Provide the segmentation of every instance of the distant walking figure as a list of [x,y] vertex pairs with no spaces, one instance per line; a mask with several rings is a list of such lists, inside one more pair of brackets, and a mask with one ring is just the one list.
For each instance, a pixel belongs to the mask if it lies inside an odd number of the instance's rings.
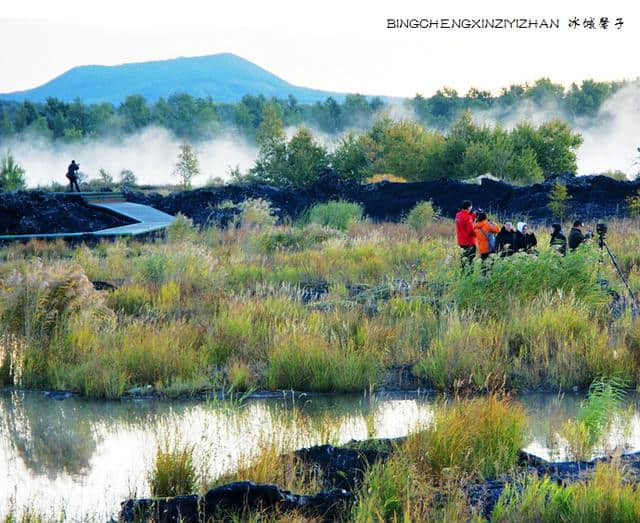
[[73,192],[75,184],[76,192],[81,192],[78,184],[78,177],[77,172],[79,169],[79,164],[76,164],[74,159],[69,166],[67,171],[66,176],[69,180],[70,184],[70,192]]

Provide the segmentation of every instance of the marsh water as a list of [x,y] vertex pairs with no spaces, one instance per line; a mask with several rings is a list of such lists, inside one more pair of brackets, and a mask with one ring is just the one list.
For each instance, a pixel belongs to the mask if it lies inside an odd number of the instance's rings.
[[[0,515],[13,507],[31,507],[54,516],[64,511],[66,517],[74,520],[89,517],[103,521],[117,514],[120,502],[128,497],[149,495],[146,474],[152,462],[157,441],[168,436],[196,444],[196,460],[202,473],[211,478],[251,458],[261,446],[275,444],[284,450],[326,442],[338,443],[371,437],[394,437],[404,435],[411,429],[430,423],[434,407],[443,398],[420,395],[325,395],[299,398],[293,401],[289,398],[251,399],[246,401],[170,402],[151,400],[135,400],[103,402],[71,398],[59,401],[36,392],[4,391],[0,393]],[[582,396],[575,394],[537,394],[518,397],[529,415],[530,431],[526,450],[547,459],[560,460],[566,457],[557,433],[564,422],[576,415]],[[629,450],[640,450],[640,414],[634,399],[625,431],[613,431],[610,443],[612,447],[624,443]]]

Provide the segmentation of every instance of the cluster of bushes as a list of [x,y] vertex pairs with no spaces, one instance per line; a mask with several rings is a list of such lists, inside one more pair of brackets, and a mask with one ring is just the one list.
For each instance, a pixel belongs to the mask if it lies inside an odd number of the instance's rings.
[[255,165],[242,179],[299,187],[312,186],[325,171],[335,169],[343,179],[361,182],[379,173],[391,173],[410,181],[420,181],[451,177],[468,179],[489,173],[501,179],[516,183],[527,184],[543,181],[546,176],[558,172],[575,174],[577,167],[575,153],[583,138],[572,131],[568,124],[559,120],[551,121],[536,127],[527,122],[520,123],[511,131],[498,127],[480,126],[473,122],[470,113],[465,113],[453,123],[447,133],[428,130],[419,123],[410,121],[395,122],[388,118],[378,119],[367,133],[343,135],[333,152],[329,153],[321,144],[317,143],[308,129],[302,128],[288,141],[283,134],[281,119],[273,111],[264,120],[259,139],[260,153]]

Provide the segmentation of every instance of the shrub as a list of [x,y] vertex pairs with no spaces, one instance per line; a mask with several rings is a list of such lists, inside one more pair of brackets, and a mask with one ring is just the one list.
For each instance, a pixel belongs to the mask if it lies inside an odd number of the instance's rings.
[[431,201],[423,201],[414,206],[406,217],[406,223],[415,230],[419,232],[423,231],[425,227],[432,224],[437,216],[437,211],[435,210]]
[[349,225],[361,221],[363,214],[363,209],[361,204],[343,201],[331,201],[324,204],[318,204],[312,207],[308,212],[306,217],[306,221],[323,226],[346,231]]
[[272,207],[270,203],[263,199],[258,198],[256,199],[248,199],[240,203],[238,206],[241,210],[240,214],[236,217],[236,223],[239,223],[242,227],[251,229],[256,228],[262,228],[268,226],[275,225],[278,218],[276,214],[278,209]]
[[194,240],[196,236],[196,230],[193,225],[193,221],[189,218],[181,213],[177,213],[175,219],[167,228],[167,236],[169,241],[173,243],[186,240]]
[[14,191],[26,188],[25,171],[15,160],[11,152],[7,151],[5,155],[0,160],[0,191]]
[[436,409],[431,425],[426,429],[410,434],[401,451],[417,466],[420,473],[439,478],[443,478],[451,474],[468,474],[481,477],[494,477],[506,472],[516,464],[518,453],[525,443],[527,420],[523,407],[508,400],[493,396],[460,401],[448,407]]
[[280,228],[264,232],[257,236],[254,241],[257,246],[259,251],[265,253],[272,253],[279,250],[301,250],[313,248],[314,246],[330,239],[343,238],[344,235],[334,229],[315,224],[311,224],[303,228],[292,227]]
[[565,218],[568,208],[568,200],[570,200],[566,185],[563,184],[557,180],[554,184],[550,193],[549,200],[547,206],[553,217],[561,221]]

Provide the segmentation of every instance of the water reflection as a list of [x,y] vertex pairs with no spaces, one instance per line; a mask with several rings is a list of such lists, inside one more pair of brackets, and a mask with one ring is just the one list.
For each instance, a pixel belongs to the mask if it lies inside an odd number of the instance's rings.
[[[45,475],[51,480],[55,480],[60,471],[75,475],[82,475],[88,473],[90,460],[102,435],[93,432],[91,423],[80,409],[67,407],[61,403],[48,401],[44,398],[35,401],[28,399],[25,407],[25,394],[14,392],[0,401],[0,431],[9,443],[11,452],[22,460],[26,468],[34,474]],[[43,407],[34,407],[36,402]]]
[[[433,411],[434,397],[368,396],[322,396],[295,400],[250,400],[243,405],[225,402],[197,403],[169,403],[152,401],[96,402],[74,399],[54,401],[38,393],[0,392],[0,472],[5,479],[0,480],[0,515],[12,498],[17,506],[32,505],[55,515],[64,507],[67,516],[91,515],[101,520],[114,514],[123,498],[149,494],[145,474],[152,460],[156,438],[165,431],[176,433],[198,445],[196,460],[208,477],[216,476],[237,465],[238,461],[256,452],[261,442],[275,443],[286,449],[327,442],[340,443],[353,439],[402,436],[418,424],[429,424]],[[531,438],[527,450],[543,457],[554,459],[563,458],[563,452],[554,436],[565,421],[576,414],[582,397],[578,395],[531,395],[521,398],[531,420]],[[635,414],[632,421],[631,447],[637,449],[640,432],[639,419]]]

